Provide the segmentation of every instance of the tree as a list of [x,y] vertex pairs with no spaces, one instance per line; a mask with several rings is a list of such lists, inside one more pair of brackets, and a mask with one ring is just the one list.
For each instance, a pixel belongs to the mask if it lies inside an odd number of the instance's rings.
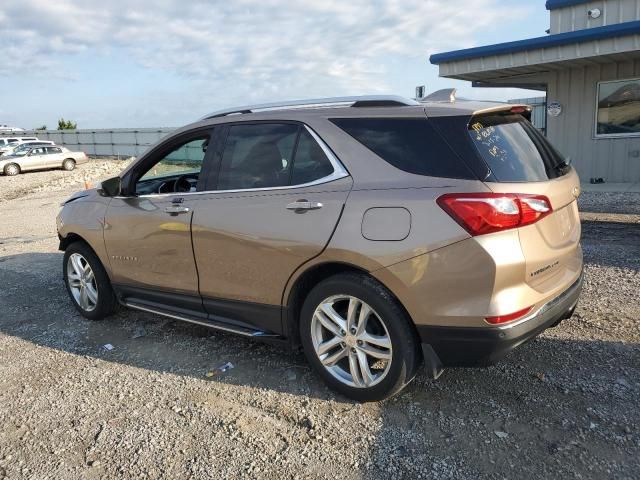
[[43,130],[47,130],[47,126],[45,125],[40,126],[42,127],[40,127],[34,129],[38,131]]
[[58,121],[58,130],[75,130],[77,127],[77,123],[73,122],[70,120],[65,120],[64,118],[60,118]]

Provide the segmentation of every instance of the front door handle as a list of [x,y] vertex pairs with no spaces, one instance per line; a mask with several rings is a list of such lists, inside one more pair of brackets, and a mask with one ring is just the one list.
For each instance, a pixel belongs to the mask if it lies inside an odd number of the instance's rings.
[[305,200],[299,200],[288,204],[286,207],[289,210],[299,211],[314,210],[322,208],[323,204],[319,202],[312,202]]
[[177,205],[170,205],[172,206],[167,206],[164,211],[167,213],[174,215],[183,213],[187,213],[191,210],[187,207],[185,207]]

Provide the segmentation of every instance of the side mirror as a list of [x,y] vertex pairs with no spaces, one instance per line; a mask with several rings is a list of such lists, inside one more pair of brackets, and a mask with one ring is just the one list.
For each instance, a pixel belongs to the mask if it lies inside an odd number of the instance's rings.
[[103,181],[98,184],[96,190],[99,195],[106,197],[113,197],[119,195],[121,192],[121,178],[118,176]]

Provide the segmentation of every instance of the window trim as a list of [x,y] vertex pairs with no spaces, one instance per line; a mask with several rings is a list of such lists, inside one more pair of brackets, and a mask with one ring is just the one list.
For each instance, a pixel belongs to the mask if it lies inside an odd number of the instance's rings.
[[602,139],[629,138],[640,137],[640,132],[632,133],[620,133],[602,134],[598,133],[598,121],[600,90],[602,84],[636,81],[640,84],[640,77],[631,77],[631,78],[612,80],[602,80],[597,82],[596,87],[595,102],[594,125],[593,132],[594,136],[593,138],[597,140]]
[[[350,174],[326,143],[312,128],[302,122],[286,121],[269,120],[267,121],[251,121],[227,123],[217,125],[217,128],[238,125],[265,123],[293,123],[301,125],[305,128],[319,145],[329,160],[334,169],[333,173],[329,175],[304,184],[289,185],[285,186],[242,189],[220,190],[206,188],[200,191],[192,192],[183,192],[178,196],[190,196],[208,194],[220,194],[260,192],[293,190],[325,184],[350,176]],[[138,195],[137,198],[160,198],[170,196],[176,196],[176,193],[155,193]],[[115,198],[129,198],[119,196]],[[217,169],[217,164],[212,167]],[[217,159],[212,163],[218,163]]]

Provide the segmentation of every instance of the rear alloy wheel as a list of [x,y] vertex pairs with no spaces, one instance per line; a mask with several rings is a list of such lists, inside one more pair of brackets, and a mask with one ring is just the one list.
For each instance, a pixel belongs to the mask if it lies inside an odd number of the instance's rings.
[[19,174],[21,170],[20,169],[19,165],[18,165],[14,163],[9,163],[11,164],[7,164],[4,168],[4,174],[8,176],[14,176]]
[[351,387],[371,387],[382,381],[389,371],[392,358],[392,343],[386,326],[374,310],[365,302],[353,296],[345,295],[336,295],[323,300],[314,312],[311,323],[311,335],[316,355],[328,372],[339,381]]
[[421,360],[419,343],[410,320],[402,307],[389,291],[375,279],[364,274],[346,273],[331,277],[321,282],[309,293],[302,308],[300,322],[300,336],[306,357],[314,368],[331,388],[348,397],[360,401],[378,401],[394,395],[413,379]]
[[117,305],[116,299],[107,274],[97,256],[85,242],[75,242],[68,246],[65,252],[63,263],[63,275],[68,293],[75,307],[81,315],[92,320],[101,320],[114,312]]
[[62,165],[63,169],[67,171],[71,171],[75,169],[76,164],[75,160],[69,158],[64,160]]

